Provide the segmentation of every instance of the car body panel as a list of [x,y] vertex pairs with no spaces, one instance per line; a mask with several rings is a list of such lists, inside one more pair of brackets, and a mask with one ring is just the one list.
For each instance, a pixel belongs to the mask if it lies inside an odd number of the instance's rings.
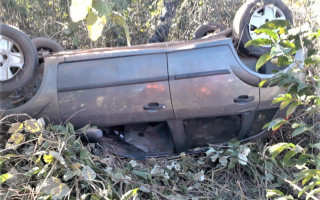
[[258,110],[259,109],[269,109],[273,107],[279,107],[279,104],[270,105],[272,104],[272,102],[277,95],[285,93],[284,90],[277,86],[272,86],[274,87],[266,87],[260,88],[260,102]]
[[[253,71],[242,63],[235,50],[231,38],[209,38],[194,41],[144,45],[129,47],[97,49],[78,51],[61,52],[46,58],[43,79],[40,88],[34,97],[23,105],[12,109],[3,110],[4,115],[19,113],[27,113],[32,117],[48,119],[51,123],[57,124],[71,122],[77,129],[89,124],[95,126],[102,127],[164,121],[169,125],[176,154],[182,151],[189,148],[227,142],[231,138],[235,137],[242,140],[248,140],[270,133],[270,131],[260,129],[265,119],[272,119],[271,115],[280,116],[284,113],[274,109],[270,113],[267,109],[278,108],[269,104],[279,91],[277,86],[267,88],[259,88],[258,84],[268,76]],[[251,101],[238,103],[234,100],[241,96],[253,97]],[[157,104],[164,106],[158,110],[146,110],[145,106]]]
[[[138,122],[153,121],[159,121],[174,118],[171,102],[169,89],[168,78],[166,54],[153,54],[149,55],[129,56],[124,57],[65,63],[59,65],[58,70],[58,92],[61,114],[64,121],[77,113],[75,119],[70,121],[76,125],[80,124],[91,123],[98,126]],[[147,112],[143,107],[151,103],[156,103],[163,104],[166,108],[153,112]]]
[[[259,103],[259,88],[249,85],[234,75],[230,65],[238,65],[239,69],[241,67],[233,57],[233,55],[228,45],[216,45],[218,46],[168,53],[170,85],[173,105],[176,118],[190,118],[210,116],[224,115],[256,110]],[[243,95],[253,97],[253,101],[245,103],[235,103],[234,99]]]
[[[37,94],[28,102],[22,106],[4,111],[4,115],[11,113],[31,113],[37,116],[52,117],[50,112],[46,112],[45,107],[50,106],[55,108],[59,107],[60,112],[55,114],[54,122],[64,122],[76,113],[77,117],[73,117],[73,121],[79,121],[79,125],[88,122],[86,116],[92,116],[96,115],[100,125],[107,125],[143,121],[178,118],[187,118],[216,115],[232,114],[256,110],[259,102],[259,89],[256,84],[260,83],[260,74],[253,72],[242,63],[235,52],[231,38],[214,38],[185,42],[179,42],[144,45],[128,47],[96,49],[80,51],[69,51],[55,54],[45,59],[45,72],[41,87]],[[154,101],[166,105],[166,109],[153,114],[142,110],[143,106]],[[244,104],[235,104],[232,99],[240,95],[247,95],[254,96],[254,101]],[[113,112],[128,103],[126,110],[116,118]],[[44,99],[50,98],[53,105],[43,105]],[[101,106],[108,107],[108,113],[99,108],[99,101],[102,101]],[[175,117],[172,113],[170,94],[175,108]],[[83,104],[94,106],[84,111]],[[104,120],[101,118],[110,116],[116,120]],[[270,96],[265,96],[267,102]],[[118,105],[111,103],[116,101]],[[84,95],[84,91],[89,92]],[[115,105],[113,109],[111,105]]]
[[[58,124],[62,122],[59,106],[57,94],[57,65],[65,60],[61,57],[56,58],[47,58],[44,71],[42,82],[40,87],[35,96],[30,100],[26,103],[18,107],[11,109],[5,109],[0,111],[3,117],[4,116],[12,115],[17,114],[27,114],[31,117],[38,118],[43,118],[47,120],[51,123]],[[29,117],[21,116],[17,119],[22,120],[26,119]],[[13,116],[12,121],[18,120]]]

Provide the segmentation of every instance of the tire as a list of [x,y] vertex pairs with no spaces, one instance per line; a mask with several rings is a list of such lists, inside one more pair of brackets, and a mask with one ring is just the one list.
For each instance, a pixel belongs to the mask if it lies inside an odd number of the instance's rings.
[[0,70],[0,93],[5,93],[14,91],[26,85],[30,80],[33,76],[38,65],[38,57],[37,52],[34,46],[29,38],[21,31],[9,26],[4,24],[0,24],[0,65],[3,70]]
[[[270,47],[266,46],[262,47],[250,46],[246,48],[244,47],[247,42],[253,39],[251,35],[253,30],[260,27],[262,24],[258,27],[251,25],[251,21],[252,17],[255,12],[261,12],[261,16],[265,15],[267,21],[279,19],[287,19],[292,25],[293,21],[291,12],[287,6],[283,2],[279,0],[263,0],[265,1],[257,0],[251,0],[246,3],[242,5],[236,14],[233,23],[233,34],[235,42],[240,49],[241,50],[248,55],[251,56],[259,57],[265,53],[270,51]],[[266,8],[271,8],[276,9],[276,13],[272,19],[267,18]],[[250,27],[249,26],[250,23]]]
[[218,32],[225,30],[227,28],[223,25],[218,23],[213,22],[209,22],[209,23],[204,24],[200,26],[196,29],[195,34],[194,39],[198,39],[203,37],[211,33]]
[[40,37],[32,39],[32,42],[36,48],[38,53],[39,59],[42,59],[48,55],[52,53],[59,52],[64,50],[62,46],[54,40],[47,38],[43,37]]

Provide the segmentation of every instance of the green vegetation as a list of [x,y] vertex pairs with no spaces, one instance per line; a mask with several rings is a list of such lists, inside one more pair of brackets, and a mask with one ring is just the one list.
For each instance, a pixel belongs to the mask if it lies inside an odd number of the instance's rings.
[[[292,131],[292,137],[297,137],[306,132],[318,138],[319,131],[320,95],[320,81],[319,72],[320,56],[319,52],[320,40],[320,28],[315,32],[309,27],[290,28],[290,23],[286,21],[280,21],[269,22],[254,31],[258,34],[264,34],[268,35],[269,39],[258,39],[250,41],[245,45],[253,45],[262,46],[267,44],[271,45],[271,51],[261,56],[258,61],[256,68],[258,70],[263,65],[270,60],[280,66],[287,66],[293,63],[298,64],[287,71],[280,71],[270,80],[263,81],[260,85],[261,87],[265,84],[276,84],[285,89],[287,93],[278,95],[271,104],[276,104],[280,103],[280,109],[287,109],[285,119],[276,119],[265,125],[266,128],[276,130],[280,127],[288,122],[291,115],[300,107],[299,115],[293,117]],[[294,180],[289,182],[292,186],[299,190],[298,198],[305,193],[307,200],[308,198],[319,199],[312,195],[319,193],[320,177],[320,154],[314,153],[319,151],[320,147],[320,143],[317,139],[316,142],[310,141],[306,144],[278,143],[269,148],[272,159],[278,159],[277,162],[284,168],[294,167],[297,171],[293,174]],[[269,190],[273,192],[268,195],[271,197],[277,197],[293,199],[293,197],[286,196],[278,190]],[[298,78],[302,75],[303,79]],[[301,190],[298,186],[301,185]]]
[[[129,30],[131,41],[131,45],[146,44],[153,34],[161,17],[164,6],[162,0],[120,0],[108,1],[108,8],[106,13],[98,9],[95,13],[101,18],[105,18],[106,22],[103,28],[101,36],[98,40],[92,41],[89,37],[86,20],[77,22],[73,22],[68,14],[71,10],[72,0],[5,0],[0,2],[0,21],[17,27],[26,33],[32,38],[41,36],[51,38],[57,41],[67,49],[84,49],[102,47],[127,46],[127,40],[125,31],[121,23],[115,23],[114,20],[108,20],[111,13],[117,13],[124,17]],[[194,0],[179,1],[180,4],[173,19],[169,35],[167,41],[188,40],[192,39],[196,28],[205,22],[213,19],[217,22],[227,26],[231,26],[235,13],[244,0],[206,0],[202,1]],[[88,16],[84,14],[83,18]],[[96,0],[93,2],[101,2]]]
[[[273,79],[260,83],[261,87],[276,83],[287,92],[275,98],[274,103],[280,104],[282,110],[287,108],[287,118],[271,121],[266,127],[275,131],[272,136],[253,143],[242,145],[234,140],[224,147],[210,147],[208,151],[200,155],[188,155],[182,154],[178,157],[166,159],[150,159],[144,162],[130,160],[114,156],[102,151],[98,144],[83,144],[79,138],[82,131],[75,130],[71,124],[57,125],[44,124],[42,119],[28,119],[22,123],[8,124],[5,119],[0,119],[0,199],[127,199],[131,198],[148,199],[299,199],[320,199],[320,134],[320,80],[319,61],[320,16],[313,11],[319,1],[297,1],[291,0],[287,2],[294,13],[295,23],[291,29],[286,22],[271,22],[255,32],[270,35],[270,39],[251,41],[246,45],[272,45],[272,50],[259,59],[257,69],[269,60],[282,66],[297,62],[300,67],[278,73]],[[163,1],[126,1],[118,0],[99,11],[94,5],[86,7],[89,11],[86,15],[74,17],[72,22],[69,16],[69,8],[76,5],[67,0],[9,0],[0,2],[1,21],[17,26],[31,36],[46,36],[58,40],[68,49],[127,45],[128,31],[133,44],[146,43],[153,33],[163,6]],[[173,22],[168,40],[189,40],[198,25],[211,19],[229,26],[237,7],[241,5],[242,1],[192,1],[182,1]],[[94,13],[95,17],[103,22],[102,36],[94,42],[89,39],[91,26],[89,13]],[[111,20],[113,12],[125,18],[125,23]],[[295,56],[301,48],[306,56],[303,60],[296,60]],[[94,40],[98,36],[90,35]],[[87,21],[79,21],[86,17]],[[127,25],[129,31],[123,29]]]

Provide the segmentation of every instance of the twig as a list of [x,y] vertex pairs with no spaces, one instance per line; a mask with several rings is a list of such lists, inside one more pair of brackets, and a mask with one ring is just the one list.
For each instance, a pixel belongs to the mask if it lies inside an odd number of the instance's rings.
[[32,117],[27,114],[11,114],[9,115],[8,115],[4,117],[0,120],[0,124],[2,124],[5,120],[9,118],[14,117],[24,116],[30,118],[28,119],[32,119]]
[[241,195],[242,200],[243,199],[247,199],[245,196],[240,183],[241,182],[237,181],[237,184],[239,188],[241,193],[240,192]]

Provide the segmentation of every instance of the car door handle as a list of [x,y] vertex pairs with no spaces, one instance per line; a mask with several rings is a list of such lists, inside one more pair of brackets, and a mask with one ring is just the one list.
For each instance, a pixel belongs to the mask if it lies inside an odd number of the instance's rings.
[[144,105],[143,108],[144,110],[154,112],[161,110],[166,108],[166,105],[165,104],[153,103],[149,103],[148,105]]
[[243,95],[241,95],[236,98],[234,98],[234,102],[237,103],[245,103],[249,102],[254,101],[255,97],[253,96]]

